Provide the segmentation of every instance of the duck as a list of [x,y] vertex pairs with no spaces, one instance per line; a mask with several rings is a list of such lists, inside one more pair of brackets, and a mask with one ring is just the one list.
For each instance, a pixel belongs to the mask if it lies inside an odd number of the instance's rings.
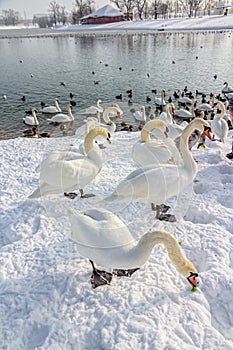
[[37,138],[45,138],[43,137],[49,138],[50,136],[51,135],[47,132],[44,132],[40,133],[39,128],[39,126],[33,126],[32,129],[27,130],[23,131],[23,137],[32,138],[30,137]]
[[[193,264],[183,253],[178,242],[169,232],[162,230],[152,230],[146,233],[137,241],[136,241],[126,225],[120,218],[108,210],[100,208],[91,208],[83,212],[68,208],[68,216],[71,226],[71,238],[77,246],[79,253],[90,261],[93,269],[91,280],[92,287],[96,288],[102,285],[110,285],[113,275],[129,277],[143,266],[147,262],[154,247],[159,244],[164,245],[171,261],[179,273],[186,278],[192,286],[192,290],[195,290],[199,283],[197,279],[198,275],[196,268]],[[97,269],[95,265],[96,264],[105,268],[112,269],[112,273]]]
[[81,194],[81,198],[85,198],[91,195],[83,195],[83,187],[91,182],[101,170],[103,163],[102,152],[95,142],[95,138],[100,135],[110,143],[110,135],[107,129],[102,127],[96,127],[89,132],[86,136],[84,142],[85,155],[75,152],[65,150],[52,152],[42,161],[37,170],[40,170],[40,185],[28,198],[38,198],[50,194],[57,194],[64,193],[68,198],[70,193],[73,195],[69,198],[74,198],[72,191],[79,189]]
[[188,148],[188,139],[193,130],[197,129],[198,130],[203,131],[204,126],[209,126],[208,122],[200,118],[196,118],[186,126],[181,135],[180,142],[180,152],[182,160],[181,164],[177,165],[169,164],[165,164],[151,165],[139,168],[130,173],[124,180],[119,183],[113,193],[103,199],[103,203],[135,202],[151,203],[152,209],[156,207],[156,219],[170,221],[175,221],[176,219],[174,215],[168,214],[164,215],[160,213],[161,207],[165,200],[179,194],[181,190],[191,183],[196,175],[197,171],[197,164]]
[[97,114],[98,112],[103,113],[102,101],[103,100],[99,99],[98,98],[96,106],[91,106],[81,111],[80,114]]
[[27,116],[23,118],[23,122],[28,125],[33,126],[37,126],[39,125],[39,121],[38,121],[36,113],[38,111],[34,108],[33,107],[31,111],[32,115],[27,115]]
[[219,106],[221,113],[219,113],[215,114],[213,119],[214,120],[210,121],[211,125],[211,129],[213,134],[219,138],[221,142],[226,143],[227,139],[227,136],[229,128],[227,121],[224,119],[223,119],[226,113],[226,109],[224,103],[220,101],[218,101],[214,103],[213,108],[214,108],[217,106]]
[[135,119],[138,121],[143,122],[147,121],[146,120],[145,106],[141,106],[140,111],[137,111],[133,114]]
[[224,82],[223,86],[224,84],[224,87],[222,89],[222,93],[226,94],[231,93],[233,93],[233,87],[231,86],[229,86],[228,82]]
[[68,104],[67,107],[68,114],[59,113],[48,119],[46,120],[49,121],[51,123],[65,123],[70,122],[74,120],[74,117],[72,113],[72,105],[70,104]]
[[49,106],[42,108],[41,112],[47,114],[54,114],[61,113],[61,109],[59,105],[59,99],[57,98],[54,100],[55,106]]
[[191,113],[189,110],[181,109],[175,109],[174,114],[174,116],[179,118],[182,119],[190,119],[194,117],[195,117],[194,112],[194,107],[196,103],[196,99],[192,100],[191,106],[192,110]]
[[[154,164],[168,163],[170,162],[175,163],[179,163],[181,159],[180,154],[175,144],[172,140],[167,137],[168,136],[167,131],[168,131],[166,123],[164,121],[155,119],[147,122],[141,131],[141,140],[135,143],[132,150],[132,158],[137,165],[141,166],[146,166]],[[166,139],[159,138],[151,140],[150,135],[150,131],[156,128],[166,136]]]

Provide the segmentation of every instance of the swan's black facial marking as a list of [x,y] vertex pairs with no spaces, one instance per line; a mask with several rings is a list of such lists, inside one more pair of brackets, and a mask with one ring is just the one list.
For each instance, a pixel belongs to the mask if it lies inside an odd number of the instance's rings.
[[108,143],[112,144],[111,143],[110,139],[111,137],[110,133],[109,132],[107,138]]
[[193,287],[197,287],[198,285],[198,280],[197,282],[196,277],[198,277],[198,273],[196,273],[190,272],[189,278],[188,276],[187,278],[189,282]]

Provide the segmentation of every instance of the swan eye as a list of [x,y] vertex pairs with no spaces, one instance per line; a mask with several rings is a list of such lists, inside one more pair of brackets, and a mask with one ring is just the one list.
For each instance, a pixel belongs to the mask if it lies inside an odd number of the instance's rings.
[[198,283],[199,283],[196,279],[197,276],[198,278],[198,274],[196,273],[190,272],[190,276],[187,278],[189,282],[193,287],[197,287]]

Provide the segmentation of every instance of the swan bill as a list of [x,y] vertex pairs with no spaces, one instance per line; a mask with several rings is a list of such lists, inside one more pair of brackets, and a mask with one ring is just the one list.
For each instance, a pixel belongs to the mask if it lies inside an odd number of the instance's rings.
[[187,279],[191,285],[195,288],[197,287],[199,283],[197,279],[196,281],[196,277],[198,277],[198,273],[196,273],[190,272],[189,278],[188,276]]

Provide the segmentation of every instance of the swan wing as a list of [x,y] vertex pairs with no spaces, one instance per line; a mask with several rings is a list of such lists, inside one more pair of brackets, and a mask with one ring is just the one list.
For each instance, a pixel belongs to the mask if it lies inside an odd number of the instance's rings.
[[123,246],[128,244],[134,241],[132,236],[126,225],[113,213],[104,209],[91,209],[87,210],[83,213],[70,209],[68,213],[72,228],[71,238],[80,245],[93,248],[114,248]]

